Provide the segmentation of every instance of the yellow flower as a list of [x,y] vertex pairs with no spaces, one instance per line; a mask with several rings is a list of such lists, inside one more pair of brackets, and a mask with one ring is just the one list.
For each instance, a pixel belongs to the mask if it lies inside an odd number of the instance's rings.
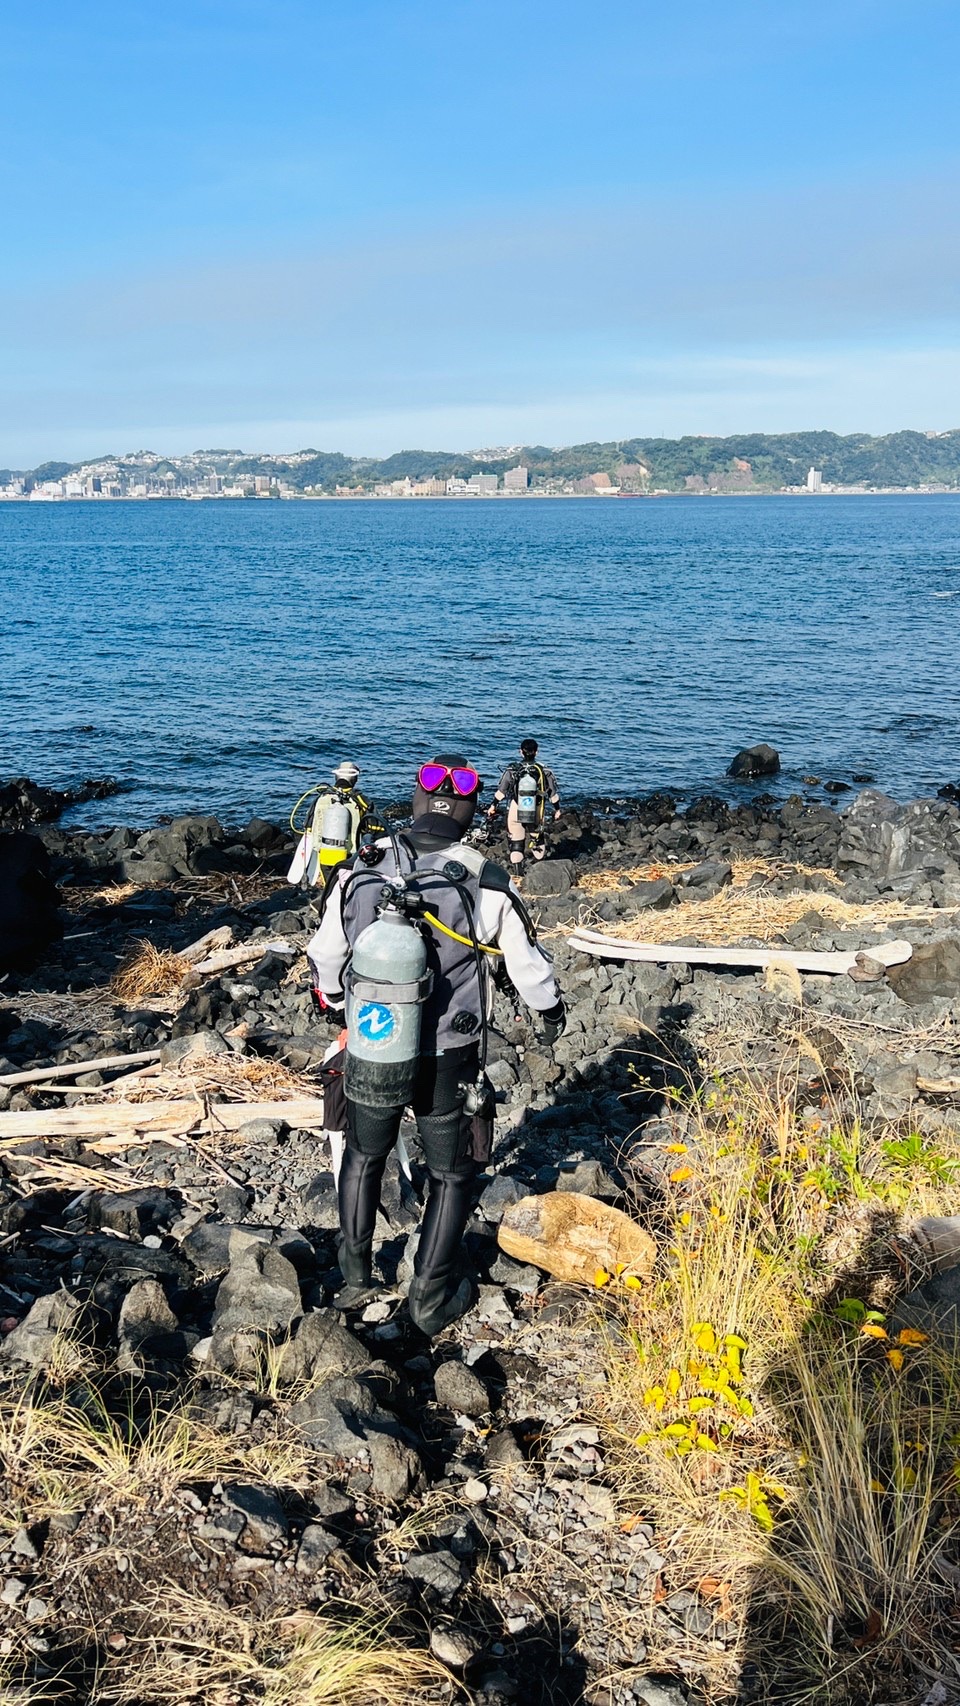
[[625,1288],[632,1290],[642,1290],[642,1283],[638,1277],[634,1275],[627,1275],[623,1282]]
[[593,1276],[594,1284],[597,1288],[601,1288],[608,1284],[611,1277],[608,1271],[599,1266],[595,1271]]
[[669,1175],[670,1183],[679,1184],[684,1182],[693,1176],[693,1169],[689,1166],[682,1166],[673,1170]]
[[669,1144],[666,1149],[666,1153],[680,1155],[688,1153],[688,1146],[681,1142]]

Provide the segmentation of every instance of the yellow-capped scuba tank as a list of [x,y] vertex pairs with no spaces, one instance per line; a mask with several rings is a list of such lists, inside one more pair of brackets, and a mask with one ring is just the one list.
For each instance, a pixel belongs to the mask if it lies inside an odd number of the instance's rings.
[[345,791],[333,796],[322,796],[315,809],[312,828],[312,838],[319,864],[323,867],[332,867],[342,862],[354,848],[360,813]]
[[[312,885],[327,881],[332,870],[355,851],[361,821],[369,808],[367,803],[352,786],[312,788],[298,800],[291,815],[291,826],[299,836],[297,848],[287,876],[288,882]],[[314,802],[308,818],[298,815],[310,801]]]

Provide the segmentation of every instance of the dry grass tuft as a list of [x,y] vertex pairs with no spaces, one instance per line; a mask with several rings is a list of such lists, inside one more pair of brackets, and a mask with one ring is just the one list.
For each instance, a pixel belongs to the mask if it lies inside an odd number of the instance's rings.
[[[812,914],[827,928],[884,930],[896,923],[931,917],[929,908],[907,906],[901,901],[874,902],[868,905],[851,903],[829,890],[799,890],[789,893],[775,893],[754,881],[759,874],[778,882],[793,876],[813,877],[836,885],[839,880],[834,873],[801,866],[779,867],[763,860],[744,860],[733,865],[733,882],[709,900],[687,900],[661,911],[644,911],[633,919],[600,928],[615,938],[653,943],[675,942],[711,946],[732,946],[740,943],[767,944],[782,941],[786,932]],[[643,867],[635,871],[605,875],[638,878],[652,874],[667,875],[686,867]],[[622,888],[621,882],[606,884],[607,890]],[[591,891],[599,892],[599,879]]]
[[129,1385],[121,1396],[90,1378],[80,1388],[73,1384],[69,1400],[55,1385],[33,1400],[24,1396],[0,1405],[0,1454],[10,1511],[48,1509],[66,1497],[76,1507],[92,1497],[145,1509],[183,1485],[239,1475],[276,1488],[305,1489],[317,1474],[317,1456],[301,1436],[282,1427],[254,1439],[220,1433],[195,1417],[189,1389],[167,1406],[153,1399],[136,1403],[136,1386]]
[[179,989],[184,977],[192,969],[188,960],[170,950],[158,948],[148,940],[141,939],[114,976],[111,986],[113,993],[125,1003],[132,1004],[153,996],[162,996],[174,993]]
[[257,1622],[199,1596],[171,1586],[158,1593],[146,1606],[133,1608],[144,1619],[131,1656],[103,1669],[93,1699],[100,1706],[245,1706],[255,1701],[267,1706],[423,1706],[431,1700],[446,1701],[461,1693],[447,1671],[424,1648],[416,1646],[395,1619],[344,1603],[322,1614],[301,1613]]
[[[630,868],[607,870],[586,874],[578,879],[578,887],[589,894],[617,892],[635,882],[665,878],[672,879],[696,867],[696,861],[674,863],[656,862]],[[807,881],[815,879],[830,886],[840,886],[842,880],[830,869],[755,857],[731,861],[733,887],[743,887],[758,876],[770,881],[801,877]]]
[[[901,1328],[890,1312],[898,1275],[896,1233],[920,1212],[960,1210],[960,1133],[865,1132],[851,1113],[849,1096],[803,1117],[801,1089],[817,1052],[801,1033],[794,1060],[773,1086],[750,1073],[713,1085],[693,1103],[694,1119],[674,1144],[663,1143],[665,1251],[657,1283],[643,1291],[621,1289],[614,1305],[601,1421],[608,1439],[608,1463],[628,1510],[655,1520],[670,1554],[665,1571],[671,1588],[691,1588],[724,1627],[740,1624],[739,1641],[724,1654],[707,1639],[700,1657],[718,1698],[735,1691],[738,1663],[749,1657],[786,1698],[844,1703],[897,1698],[890,1677],[916,1676],[916,1666],[954,1675],[943,1559],[960,1546],[960,1363],[956,1347]],[[665,1658],[662,1623],[651,1617],[649,1644]]]
[[317,1080],[305,1074],[295,1072],[278,1060],[252,1056],[224,1055],[203,1062],[201,1069],[197,1070],[198,1063],[184,1062],[184,1071],[211,1088],[215,1086],[229,1093],[232,1100],[268,1100],[317,1095]]

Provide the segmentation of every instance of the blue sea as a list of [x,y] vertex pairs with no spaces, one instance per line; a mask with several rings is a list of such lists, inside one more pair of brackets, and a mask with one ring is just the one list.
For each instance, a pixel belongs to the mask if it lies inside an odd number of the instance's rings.
[[297,794],[349,756],[376,798],[405,793],[417,762],[438,750],[461,749],[492,782],[523,736],[535,735],[568,796],[736,790],[724,773],[737,748],[765,739],[780,749],[784,769],[775,791],[820,794],[804,777],[843,781],[865,772],[901,799],[927,793],[960,776],[960,495],[646,500],[0,503],[0,777],[19,773],[56,786],[103,774],[119,778],[123,794],[75,810],[74,823],[149,823],[161,814],[212,811],[228,822],[286,813]]

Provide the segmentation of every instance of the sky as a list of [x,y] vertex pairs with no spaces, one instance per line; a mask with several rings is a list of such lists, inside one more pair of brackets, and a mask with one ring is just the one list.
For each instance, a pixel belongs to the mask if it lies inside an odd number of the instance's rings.
[[107,0],[47,0],[37,13],[6,8],[0,43],[0,465],[18,468],[134,449],[344,450],[354,454],[738,431],[947,429],[960,426],[960,129],[955,121],[960,12],[955,0],[685,0],[609,0],[601,10],[562,0],[188,0],[148,8]]

